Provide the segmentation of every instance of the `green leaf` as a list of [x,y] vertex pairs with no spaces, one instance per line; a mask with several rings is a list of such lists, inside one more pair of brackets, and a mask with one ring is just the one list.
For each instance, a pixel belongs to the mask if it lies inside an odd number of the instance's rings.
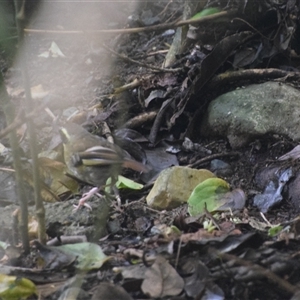
[[[123,176],[119,175],[118,177],[118,181],[115,184],[118,189],[124,189],[141,190],[143,187],[143,185],[136,182]],[[107,179],[105,191],[108,193],[110,192],[111,177]]]
[[188,210],[191,216],[195,216],[204,212],[205,204],[208,211],[211,212],[216,210],[223,205],[224,205],[224,201],[222,201],[223,196],[228,192],[230,188],[227,182],[219,178],[209,178],[199,184],[193,191],[187,202],[188,202]]
[[284,226],[279,225],[275,225],[277,226],[271,227],[268,231],[268,235],[271,237],[273,237],[277,235],[282,231],[283,227]]
[[119,175],[118,178],[118,180],[116,184],[117,188],[120,189],[124,188],[126,189],[139,190],[143,188],[143,185],[136,182],[123,176]]
[[217,13],[219,13],[221,10],[220,9],[215,7],[210,7],[212,8],[207,8],[196,14],[191,18],[192,20],[201,18],[207,16]]
[[76,255],[77,259],[76,269],[85,270],[99,269],[103,264],[105,262],[111,258],[107,256],[103,253],[103,252],[100,246],[96,244],[86,242],[84,243],[71,244],[55,247],[62,251],[68,254]]

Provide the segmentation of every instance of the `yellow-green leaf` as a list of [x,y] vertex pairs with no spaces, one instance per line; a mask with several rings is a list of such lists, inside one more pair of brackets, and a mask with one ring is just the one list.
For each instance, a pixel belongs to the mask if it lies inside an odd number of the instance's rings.
[[0,298],[3,300],[11,300],[26,299],[30,296],[34,294],[36,294],[36,288],[33,282],[28,279],[20,277],[4,275],[5,274],[0,274]]
[[118,189],[127,188],[125,189],[139,190],[143,188],[143,185],[136,182],[130,179],[120,175],[118,176],[118,180],[116,184],[116,185]]
[[228,192],[230,188],[227,182],[219,178],[209,178],[204,181],[198,185],[196,187],[191,194],[188,200],[188,210],[191,216],[194,216],[204,212],[205,204],[207,209],[207,210],[211,212],[216,210],[224,204],[222,200],[223,195]]
[[[126,189],[139,190],[143,188],[143,185],[136,182],[130,179],[120,175],[118,176],[118,180],[115,185],[119,189]],[[109,193],[110,191],[111,178],[109,178],[106,183],[106,186],[105,191]]]
[[268,235],[272,237],[276,236],[277,235],[282,231],[283,227],[282,225],[278,225],[271,227],[268,231]]
[[100,246],[96,244],[85,242],[86,243],[69,244],[61,246],[55,247],[57,248],[65,253],[69,254],[76,255],[77,259],[76,268],[82,270],[86,270],[99,269],[106,261],[110,259],[110,257],[106,256],[103,252]]

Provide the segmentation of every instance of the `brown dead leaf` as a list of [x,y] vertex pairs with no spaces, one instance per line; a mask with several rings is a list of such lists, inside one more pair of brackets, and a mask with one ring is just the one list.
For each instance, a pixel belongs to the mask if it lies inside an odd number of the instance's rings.
[[184,280],[180,277],[176,271],[168,262],[163,256],[158,256],[155,261],[153,265],[149,268],[147,270],[145,274],[145,278],[143,282],[141,287],[143,292],[147,295],[153,298],[161,298],[167,296],[175,296],[181,293],[184,286]]
[[190,241],[196,241],[207,240],[212,239],[216,237],[220,237],[223,233],[224,234],[223,232],[216,230],[211,231],[213,232],[208,232],[208,231],[202,228],[197,231],[198,232],[183,234],[181,237],[181,241],[184,243],[186,243]]
[[41,157],[39,160],[41,171],[50,188],[53,193],[59,197],[64,194],[77,193],[79,186],[77,181],[65,175],[67,171],[66,165],[61,162],[50,159],[51,158]]

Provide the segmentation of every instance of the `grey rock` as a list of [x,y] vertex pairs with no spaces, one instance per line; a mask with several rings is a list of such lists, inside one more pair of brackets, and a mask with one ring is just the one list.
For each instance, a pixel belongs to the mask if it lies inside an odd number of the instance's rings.
[[[93,208],[92,211],[86,208],[79,209],[75,212],[74,209],[73,204],[78,204],[78,200],[75,199],[63,202],[51,203],[44,203],[46,214],[46,228],[50,222],[53,223],[57,222],[63,225],[60,232],[67,236],[86,236],[89,241],[96,241],[107,234],[107,230],[106,226],[110,211],[110,202],[105,199],[101,199],[94,197],[87,202]],[[16,205],[8,205],[0,210],[1,227],[0,228],[0,239],[12,241],[12,213],[20,207]],[[35,216],[35,206],[29,206],[29,216]]]
[[227,137],[233,149],[242,147],[255,138],[260,137],[268,133],[274,133],[287,136],[294,140],[300,140],[300,100],[300,92],[296,89],[283,83],[267,82],[266,83],[249,85],[245,88],[237,89],[220,96],[211,102],[206,115],[201,125],[200,133],[204,136],[222,136]]

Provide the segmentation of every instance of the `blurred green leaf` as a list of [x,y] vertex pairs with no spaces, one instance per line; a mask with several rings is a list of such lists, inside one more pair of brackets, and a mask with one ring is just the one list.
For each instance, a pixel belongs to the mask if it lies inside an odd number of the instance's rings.
[[277,226],[271,227],[268,231],[268,235],[271,237],[273,237],[277,235],[282,231],[283,227],[284,226],[278,225]]
[[28,279],[14,276],[10,276],[2,274],[0,274],[0,298],[3,300],[11,300],[26,299],[30,296],[34,294],[36,294],[36,288],[33,282]]
[[[119,189],[126,189],[137,190],[141,190],[143,187],[143,185],[136,182],[132,180],[121,175],[118,176],[118,180],[116,183],[116,187]],[[110,193],[111,178],[109,178],[106,183],[106,186],[105,191],[108,193]]]
[[191,18],[192,20],[201,18],[207,16],[217,13],[219,13],[221,10],[220,9],[215,7],[210,7],[212,8],[207,8],[196,14]]
[[136,182],[123,176],[119,175],[118,178],[118,180],[116,184],[117,188],[120,189],[124,188],[126,189],[139,190],[143,188],[143,185]]
[[94,269],[99,269],[103,264],[105,262],[111,258],[104,254],[100,246],[96,244],[85,242],[87,243],[82,243],[63,245],[64,246],[55,247],[67,254],[71,254],[76,256],[77,257],[77,261],[76,268],[81,270],[85,270],[88,271]]

